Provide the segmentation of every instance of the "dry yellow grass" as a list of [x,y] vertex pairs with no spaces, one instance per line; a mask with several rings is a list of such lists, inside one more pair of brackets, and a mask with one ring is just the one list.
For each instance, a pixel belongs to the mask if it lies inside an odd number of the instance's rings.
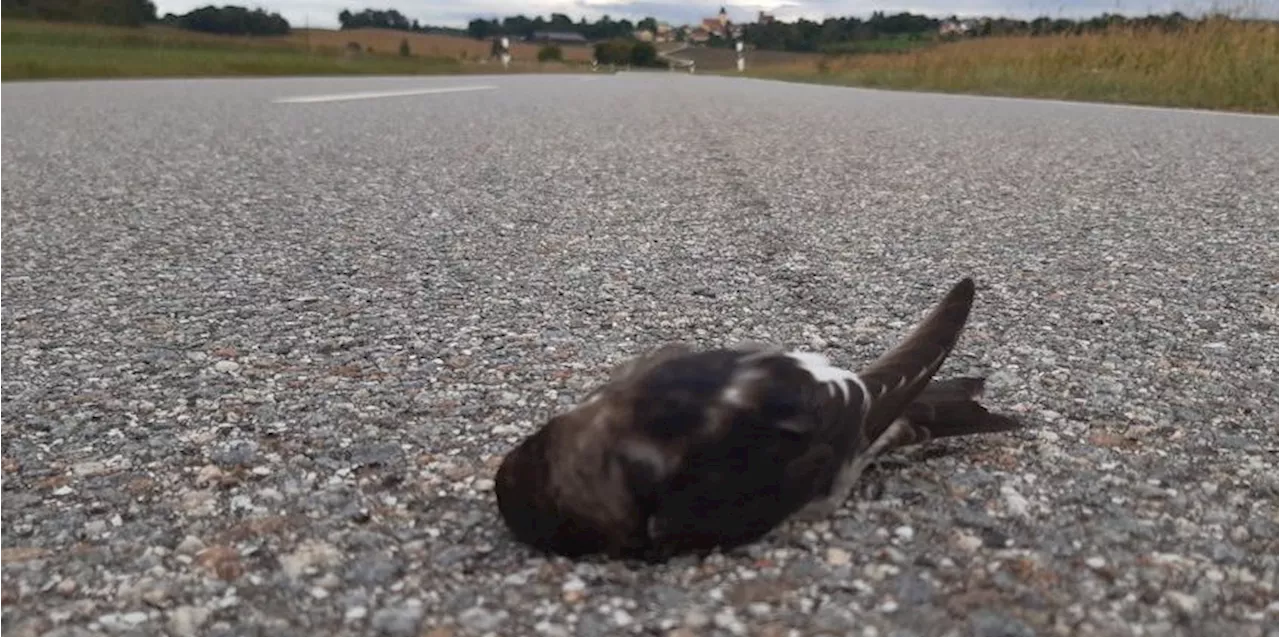
[[[297,29],[287,36],[276,38],[296,46],[310,46],[312,49],[339,52],[351,42],[359,43],[364,50],[372,47],[374,53],[394,55],[398,53],[402,39],[407,40],[413,55],[441,56],[467,60],[485,59],[489,54],[491,46],[490,41],[448,35],[412,33],[385,29],[364,28],[347,30]],[[569,46],[562,45],[561,49],[565,60],[569,62],[590,62],[593,50],[587,45]],[[541,45],[519,42],[511,42],[511,52],[514,60],[534,60]]]
[[774,77],[877,87],[1084,100],[1276,113],[1279,69],[1277,50],[1280,45],[1276,24],[1213,19],[1191,25],[1179,32],[1127,29],[1081,35],[1000,37],[966,40],[903,54],[874,54],[829,58],[824,61],[763,70],[758,74]]

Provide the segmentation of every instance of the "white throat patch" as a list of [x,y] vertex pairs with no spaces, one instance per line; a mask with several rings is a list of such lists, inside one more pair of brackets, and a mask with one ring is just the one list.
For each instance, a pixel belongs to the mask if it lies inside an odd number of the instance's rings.
[[[834,383],[839,389],[846,403],[850,400],[849,382],[858,386],[862,393],[865,401],[869,402],[870,398],[869,392],[860,377],[854,372],[834,366],[830,362],[825,356],[816,353],[793,351],[785,355],[795,361],[799,366],[813,377],[815,381],[822,383]],[[834,395],[834,390],[830,388]]]

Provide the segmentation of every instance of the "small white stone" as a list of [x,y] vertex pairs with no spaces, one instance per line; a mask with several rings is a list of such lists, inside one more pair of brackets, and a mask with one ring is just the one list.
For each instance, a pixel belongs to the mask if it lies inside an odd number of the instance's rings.
[[746,633],[746,628],[741,621],[737,618],[733,608],[726,608],[715,614],[714,618],[714,622],[717,627],[724,629],[735,635],[742,635]]
[[318,600],[322,600],[328,598],[330,594],[329,591],[322,587],[316,586],[311,589],[310,593],[312,597]]
[[1199,614],[1200,607],[1200,603],[1198,599],[1191,595],[1175,591],[1167,591],[1164,596],[1174,608],[1181,613],[1187,616],[1194,616]]
[[170,632],[177,637],[188,637],[196,634],[198,630],[207,620],[210,613],[208,609],[192,606],[179,606],[171,611],[169,615],[168,626]]
[[107,464],[101,461],[88,461],[74,464],[72,468],[72,473],[81,477],[98,475],[107,472]]
[[956,547],[967,552],[973,552],[978,550],[983,544],[982,539],[974,535],[967,533],[960,533],[955,540]]
[[231,360],[222,360],[215,363],[214,368],[217,371],[223,373],[232,373],[238,370],[240,367],[239,363]]
[[535,625],[534,630],[538,633],[547,637],[569,637],[570,634],[567,629],[557,624],[553,624],[546,620],[543,620]]
[[59,487],[52,492],[54,496],[64,496],[72,494],[74,491],[70,486],[63,486]]
[[633,621],[632,616],[624,610],[618,609],[612,613],[612,619],[615,624],[620,627],[629,626]]
[[909,541],[913,539],[914,535],[914,530],[911,526],[903,525],[894,529],[894,535],[904,541]]
[[194,555],[205,547],[205,543],[199,538],[191,535],[186,535],[176,548],[176,552],[185,555]]
[[882,581],[891,576],[898,574],[900,570],[897,566],[890,564],[877,564],[868,564],[864,569],[864,574],[870,579],[874,581]]
[[223,473],[217,466],[210,464],[203,467],[197,472],[196,481],[196,486],[208,486],[218,482],[222,479]]
[[1214,569],[1210,569],[1205,572],[1205,578],[1211,582],[1219,583],[1225,580],[1225,575],[1222,570]]
[[879,606],[879,610],[884,613],[892,613],[897,611],[899,607],[898,603],[893,600],[887,600]]
[[690,628],[697,629],[705,628],[711,623],[711,619],[701,609],[691,609],[685,613],[683,620],[684,625]]
[[489,491],[493,489],[495,485],[494,481],[486,478],[487,479],[479,479],[475,481],[473,485],[475,490],[480,491]]
[[1004,498],[1006,508],[1010,515],[1018,517],[1027,517],[1029,510],[1029,502],[1014,488],[1006,485],[1001,487],[1000,491]]
[[368,609],[363,606],[355,606],[348,609],[347,610],[344,615],[345,620],[350,621],[355,621],[364,618],[368,613]]
[[826,559],[828,563],[834,566],[848,565],[851,561],[851,554],[846,550],[836,547],[827,548],[826,555]]
[[1102,569],[1106,564],[1106,560],[1099,556],[1092,556],[1085,559],[1085,564],[1090,568],[1096,570]]

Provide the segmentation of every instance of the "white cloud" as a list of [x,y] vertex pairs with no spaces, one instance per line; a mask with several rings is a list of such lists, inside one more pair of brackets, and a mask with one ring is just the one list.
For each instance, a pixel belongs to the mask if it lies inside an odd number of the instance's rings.
[[474,17],[500,17],[519,14],[547,16],[553,12],[567,14],[576,21],[583,16],[592,21],[603,15],[634,20],[649,16],[679,24],[694,23],[702,17],[712,17],[723,5],[735,21],[753,21],[758,11],[763,10],[789,21],[802,17],[813,20],[843,16],[867,16],[873,11],[904,12],[941,16],[954,14],[959,16],[1001,15],[1030,18],[1042,15],[1073,18],[1092,16],[1107,12],[1132,14],[1165,13],[1176,10],[1190,15],[1217,8],[1250,6],[1256,13],[1275,18],[1278,6],[1254,0],[965,0],[959,2],[939,0],[911,0],[911,5],[895,4],[887,0],[757,0],[753,2],[721,3],[714,0],[496,0],[327,0],[249,0],[242,3],[235,0],[156,0],[159,13],[183,13],[208,4],[240,4],[282,14],[295,27],[337,28],[337,14],[343,9],[358,11],[365,8],[396,9],[406,16],[426,24],[461,27]]

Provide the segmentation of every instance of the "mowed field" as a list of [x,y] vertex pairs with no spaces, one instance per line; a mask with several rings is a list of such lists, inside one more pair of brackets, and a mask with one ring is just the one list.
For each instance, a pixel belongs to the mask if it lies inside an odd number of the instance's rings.
[[[299,47],[336,52],[343,50],[351,42],[357,43],[364,49],[372,48],[374,53],[393,55],[398,54],[401,41],[407,41],[412,54],[417,55],[452,57],[462,60],[478,60],[487,58],[491,48],[490,41],[440,34],[409,33],[385,29],[364,28],[351,30],[295,29],[287,36],[271,39]],[[587,45],[561,45],[564,60],[572,62],[591,62],[592,48]],[[535,60],[540,44],[512,41],[511,52],[514,60]]]
[[[2,25],[3,80],[65,78],[314,75],[398,74],[406,75],[502,72],[502,66],[487,63],[490,43],[457,36],[417,34],[375,29],[345,31],[310,29],[278,37],[225,36],[199,33],[160,25],[132,28],[99,25],[6,19]],[[582,69],[591,56],[587,47],[563,47],[565,62],[541,63],[536,60],[538,46],[521,43],[514,45],[511,72],[559,72]],[[402,56],[399,49],[402,38],[409,42],[410,56]],[[359,44],[361,52],[353,55],[346,47],[352,42]]]

